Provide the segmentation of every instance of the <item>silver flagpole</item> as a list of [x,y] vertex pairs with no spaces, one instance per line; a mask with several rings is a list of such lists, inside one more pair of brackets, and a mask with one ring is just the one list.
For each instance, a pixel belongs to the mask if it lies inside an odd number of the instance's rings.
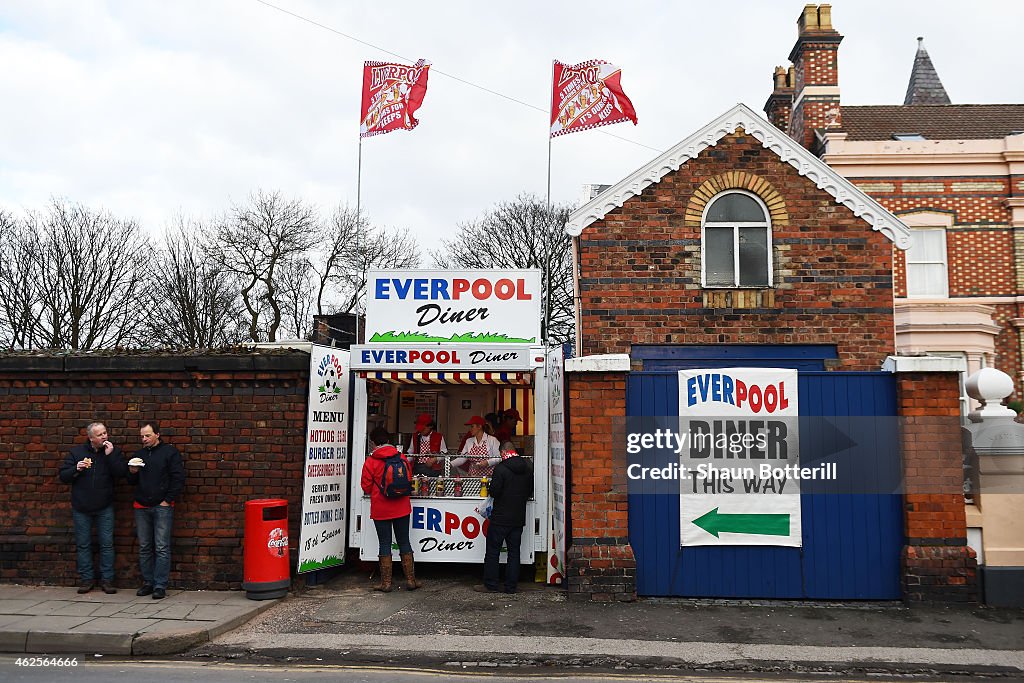
[[[548,126],[548,144],[547,167],[547,181],[546,204],[550,209],[551,189],[551,142],[552,138],[551,133],[551,121],[553,109],[549,109]],[[555,60],[553,60],[552,65],[551,87],[550,89],[552,108],[554,105],[554,82]]]
[[[544,346],[546,355],[548,338],[550,338],[549,328],[549,313],[551,304],[550,300],[551,288],[549,277],[550,248],[548,235],[544,235],[545,245],[546,243],[544,269],[542,276],[542,285],[544,289],[543,330],[543,337],[542,342]],[[550,218],[551,210],[551,152],[552,148],[551,121],[554,115],[555,60],[552,60],[551,86],[550,90],[551,104],[549,111],[547,136],[548,140],[547,172],[546,209]],[[546,372],[546,360],[545,362],[545,374]]]
[[362,272],[355,296],[355,334],[353,343],[359,344],[359,333],[360,329],[359,320],[359,303],[362,292],[362,283],[366,277],[365,264],[363,252],[363,240],[361,220],[361,169],[362,147],[362,136],[360,133],[358,148],[357,194],[356,211],[357,251],[359,255],[359,261]]

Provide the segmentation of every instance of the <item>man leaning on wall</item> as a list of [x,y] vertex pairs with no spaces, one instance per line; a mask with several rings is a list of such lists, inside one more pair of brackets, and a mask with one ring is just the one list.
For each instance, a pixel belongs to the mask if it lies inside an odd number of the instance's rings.
[[134,504],[137,536],[139,541],[139,561],[143,584],[135,593],[139,596],[152,595],[152,599],[163,599],[166,595],[171,564],[170,547],[174,504],[184,488],[185,480],[185,471],[180,453],[173,445],[161,440],[159,425],[153,421],[142,422],[140,436],[143,446],[128,463],[128,481],[135,485]]
[[59,471],[60,480],[71,485],[73,519],[79,579],[78,594],[88,593],[97,584],[93,560],[92,532],[95,525],[100,551],[100,586],[105,593],[112,594],[118,592],[114,585],[114,483],[127,474],[121,449],[109,442],[106,425],[94,421],[86,427],[86,442],[73,447],[66,456]]

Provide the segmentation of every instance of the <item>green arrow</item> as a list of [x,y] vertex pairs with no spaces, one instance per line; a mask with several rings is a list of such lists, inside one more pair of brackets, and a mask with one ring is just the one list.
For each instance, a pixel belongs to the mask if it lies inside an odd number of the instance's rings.
[[786,536],[790,535],[790,514],[720,514],[717,507],[707,513],[693,520],[694,524],[718,538],[721,532],[741,533],[767,535]]

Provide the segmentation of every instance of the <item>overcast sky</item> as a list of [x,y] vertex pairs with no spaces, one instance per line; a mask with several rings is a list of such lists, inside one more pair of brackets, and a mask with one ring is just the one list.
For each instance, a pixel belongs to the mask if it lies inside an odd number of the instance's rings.
[[[551,60],[573,63],[597,57],[621,66],[623,86],[640,120],[556,138],[552,144],[552,200],[576,204],[584,183],[614,183],[740,101],[760,112],[771,89],[773,67],[788,64],[802,2],[739,0],[731,2],[637,1],[535,2],[270,0],[275,5],[381,49],[376,49],[253,0],[0,0],[0,206],[15,210],[41,208],[54,195],[137,219],[156,234],[175,213],[208,218],[259,187],[301,197],[323,208],[356,201],[359,106],[363,60],[399,61],[384,51],[433,63],[418,128],[363,140],[362,207],[376,224],[409,228],[426,248],[434,248],[461,223],[522,192],[545,193]],[[1024,1],[838,0],[832,3],[834,27],[844,35],[839,64],[842,104],[901,104],[920,34],[953,103],[1024,103],[1024,78],[1019,77]],[[488,93],[475,85],[494,90],[523,104]]]

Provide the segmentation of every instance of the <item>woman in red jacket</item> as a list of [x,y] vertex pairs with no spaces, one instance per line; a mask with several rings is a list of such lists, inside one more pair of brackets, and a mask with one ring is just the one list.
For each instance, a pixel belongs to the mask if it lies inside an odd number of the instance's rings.
[[[415,577],[413,553],[409,538],[409,528],[411,513],[410,497],[386,498],[380,487],[385,468],[385,459],[401,453],[393,446],[388,444],[390,435],[371,434],[372,442],[385,444],[376,447],[364,463],[361,474],[361,489],[370,496],[370,516],[373,521],[378,538],[381,581],[373,590],[388,592],[392,591],[392,530],[399,547],[402,565],[406,578],[406,588],[413,591],[423,585]],[[412,471],[405,456],[401,456],[408,473]]]

